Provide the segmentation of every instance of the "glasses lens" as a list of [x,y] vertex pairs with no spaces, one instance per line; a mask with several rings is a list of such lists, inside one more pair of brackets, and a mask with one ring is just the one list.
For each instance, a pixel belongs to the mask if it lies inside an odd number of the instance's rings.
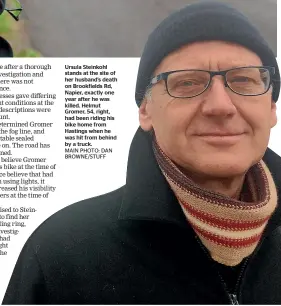
[[167,88],[168,92],[171,96],[180,98],[183,97],[192,97],[201,94],[205,90],[209,83],[210,79],[210,74],[204,71],[190,70],[186,71],[180,71],[174,72],[168,75],[167,82]]
[[268,89],[270,85],[270,74],[267,68],[260,68],[250,67],[248,68],[240,68],[234,69],[229,71],[226,75],[227,82],[229,87],[235,92],[242,95],[259,95],[265,93]]

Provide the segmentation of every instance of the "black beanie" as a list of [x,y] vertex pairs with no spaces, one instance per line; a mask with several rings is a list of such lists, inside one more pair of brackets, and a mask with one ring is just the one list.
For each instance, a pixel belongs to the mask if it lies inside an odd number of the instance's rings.
[[278,99],[280,88],[280,76],[277,62],[274,53],[259,32],[242,13],[230,6],[217,2],[207,1],[189,5],[173,13],[161,22],[150,35],[144,48],[140,61],[136,85],[135,98],[138,106],[140,106],[147,88],[155,70],[162,60],[170,53],[186,44],[198,41],[204,41],[217,40],[231,42],[241,45],[253,51],[261,58],[263,65],[275,67],[275,72],[273,84],[273,92],[272,96],[275,103]]

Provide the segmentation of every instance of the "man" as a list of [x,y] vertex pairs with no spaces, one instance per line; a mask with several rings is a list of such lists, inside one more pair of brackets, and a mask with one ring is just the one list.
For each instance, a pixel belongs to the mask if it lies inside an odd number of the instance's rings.
[[280,206],[281,170],[280,157],[267,148],[271,128],[276,125],[276,104],[279,94],[279,70],[274,54],[258,32],[241,13],[227,6],[212,1],[188,6],[172,14],[159,25],[149,37],[141,58],[136,89],[136,101],[139,107],[140,127],[132,142],[129,155],[126,185],[116,191],[72,205],[55,214],[36,230],[24,247],[15,268],[3,304],[256,304],[281,303],[281,223]]

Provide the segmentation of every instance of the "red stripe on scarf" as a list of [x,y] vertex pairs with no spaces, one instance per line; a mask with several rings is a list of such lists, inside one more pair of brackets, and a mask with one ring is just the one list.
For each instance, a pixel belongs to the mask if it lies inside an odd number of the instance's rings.
[[252,237],[240,239],[236,239],[223,237],[206,231],[197,226],[192,223],[192,225],[195,231],[199,234],[206,239],[215,243],[219,245],[222,245],[226,247],[235,248],[239,248],[248,247],[252,245],[257,243],[260,239],[262,235],[262,233],[257,235],[253,235]]
[[197,219],[207,223],[215,227],[220,228],[237,231],[257,228],[263,225],[265,222],[269,220],[269,216],[263,219],[254,221],[238,221],[227,219],[218,218],[207,213],[197,210],[188,203],[180,199],[180,202],[189,213]]

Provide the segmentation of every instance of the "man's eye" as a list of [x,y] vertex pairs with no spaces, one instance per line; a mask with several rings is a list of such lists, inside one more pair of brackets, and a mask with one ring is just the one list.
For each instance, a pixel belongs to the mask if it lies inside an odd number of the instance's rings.
[[177,86],[181,86],[185,87],[197,85],[201,85],[201,83],[203,83],[198,80],[181,80],[183,81],[179,81],[176,85]]
[[180,86],[190,86],[194,85],[194,82],[192,81],[182,81],[177,84]]
[[232,82],[254,82],[254,80],[248,77],[237,77],[230,80]]

